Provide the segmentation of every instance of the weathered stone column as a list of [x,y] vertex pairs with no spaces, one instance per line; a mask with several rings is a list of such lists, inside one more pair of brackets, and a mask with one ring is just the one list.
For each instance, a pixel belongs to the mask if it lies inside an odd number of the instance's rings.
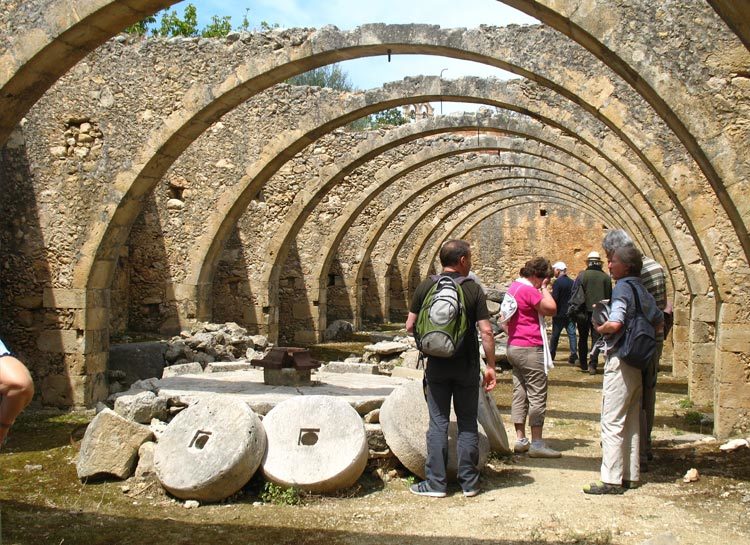
[[48,327],[37,337],[37,348],[50,354],[50,360],[57,360],[62,363],[57,372],[46,376],[43,381],[41,391],[43,404],[61,407],[91,407],[98,401],[105,399],[109,393],[106,375],[109,347],[109,290],[95,290],[48,288],[44,291],[43,302],[48,318]]
[[737,432],[747,433],[750,428],[750,331],[748,327],[750,320],[750,308],[746,305],[724,303],[719,307],[715,361],[714,416],[714,433],[721,438]]
[[712,294],[710,296],[704,295],[695,296],[692,301],[689,333],[690,353],[688,368],[688,381],[690,399],[699,406],[705,406],[712,405],[714,400],[714,388],[713,371],[715,349],[716,323],[716,302]]

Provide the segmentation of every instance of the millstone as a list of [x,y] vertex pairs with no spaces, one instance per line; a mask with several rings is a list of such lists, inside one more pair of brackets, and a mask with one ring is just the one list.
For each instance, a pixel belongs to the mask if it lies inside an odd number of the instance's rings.
[[[429,415],[421,381],[410,381],[394,390],[386,399],[382,405],[379,418],[387,444],[402,464],[421,478],[425,479],[426,437],[429,421]],[[449,444],[447,473],[450,480],[456,480],[457,464],[456,456],[457,426],[452,412],[449,427]],[[490,450],[489,440],[481,424],[479,424],[479,469],[485,466]]]
[[268,450],[263,462],[263,472],[268,480],[284,486],[292,486],[315,492],[329,492],[350,486],[360,477],[367,463],[368,449],[364,425],[360,416],[348,403],[338,398],[329,396],[302,396],[282,401],[265,416],[263,422],[268,440]]
[[244,403],[232,399],[203,398],[178,414],[167,427],[157,443],[154,455],[154,464],[157,477],[165,489],[179,498],[207,501],[219,501],[235,493],[247,483],[258,468],[265,452],[267,442],[262,423],[255,413]]

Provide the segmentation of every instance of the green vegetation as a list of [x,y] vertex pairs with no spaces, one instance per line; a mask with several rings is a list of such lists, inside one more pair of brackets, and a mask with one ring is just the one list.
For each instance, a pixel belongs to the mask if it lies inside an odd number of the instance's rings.
[[337,63],[317,68],[290,78],[287,82],[293,85],[304,85],[322,87],[346,91],[353,91],[354,87],[349,78],[348,74]]
[[678,404],[680,408],[687,409],[695,407],[693,401],[688,398],[683,398],[685,399],[680,400]]
[[696,411],[689,411],[685,413],[684,418],[688,425],[700,425],[702,420],[703,416],[700,412]]
[[[217,37],[226,37],[232,30],[248,32],[252,30],[249,15],[250,9],[246,8],[245,14],[239,25],[233,28],[230,16],[211,15],[211,22],[202,29],[198,29],[198,19],[197,8],[192,4],[187,4],[181,16],[176,10],[163,10],[152,16],[147,17],[140,21],[126,28],[125,32],[132,35],[144,36],[150,33],[155,36],[166,37],[204,37],[208,38]],[[270,30],[279,26],[278,24],[270,24],[265,21],[261,21],[257,28],[261,30]]]
[[263,502],[278,505],[298,505],[302,503],[302,498],[299,490],[293,487],[283,487],[270,482],[266,482],[259,497]]

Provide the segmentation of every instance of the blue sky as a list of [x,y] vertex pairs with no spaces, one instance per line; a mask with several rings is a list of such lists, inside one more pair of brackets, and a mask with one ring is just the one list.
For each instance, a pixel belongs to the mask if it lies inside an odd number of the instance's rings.
[[[212,15],[231,15],[233,27],[240,24],[248,7],[251,26],[258,26],[260,22],[277,23],[282,27],[320,27],[330,23],[344,30],[368,23],[388,23],[393,24],[414,23],[437,24],[444,28],[465,27],[476,27],[482,24],[501,26],[512,24],[534,24],[538,21],[496,0],[302,0],[255,0],[248,2],[233,0],[186,0],[171,7],[181,15],[185,5],[191,3],[197,7],[200,28],[209,23]],[[453,79],[468,75],[507,78],[511,75],[499,69],[471,62],[432,56],[394,55],[390,64],[381,58],[368,58],[342,62],[341,66],[349,75],[354,85],[362,90],[377,87],[387,82],[400,80],[407,76],[443,74],[445,79]],[[477,109],[476,105],[449,105],[444,103],[444,112]]]

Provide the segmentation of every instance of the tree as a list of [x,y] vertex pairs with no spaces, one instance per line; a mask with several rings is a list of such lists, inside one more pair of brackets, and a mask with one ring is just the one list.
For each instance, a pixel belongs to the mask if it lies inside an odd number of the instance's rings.
[[213,15],[211,18],[211,22],[201,32],[201,37],[225,37],[232,31],[231,20],[231,16],[221,16]]
[[155,24],[157,20],[155,16],[149,16],[138,22],[131,25],[125,29],[125,32],[132,35],[143,36],[147,34],[149,30],[149,26]]
[[311,70],[302,74],[290,78],[287,82],[293,85],[305,85],[329,88],[346,91],[351,91],[355,89],[349,78],[348,74],[341,68],[339,64],[333,64]]
[[402,113],[399,108],[393,108],[378,112],[370,116],[370,128],[377,128],[385,126],[397,126],[405,124],[409,121]]
[[162,14],[159,28],[154,30],[154,34],[163,37],[172,37],[176,36],[191,37],[198,36],[197,17],[197,12],[196,7],[192,4],[188,4],[184,10],[182,19],[179,17],[176,11],[166,11]]

